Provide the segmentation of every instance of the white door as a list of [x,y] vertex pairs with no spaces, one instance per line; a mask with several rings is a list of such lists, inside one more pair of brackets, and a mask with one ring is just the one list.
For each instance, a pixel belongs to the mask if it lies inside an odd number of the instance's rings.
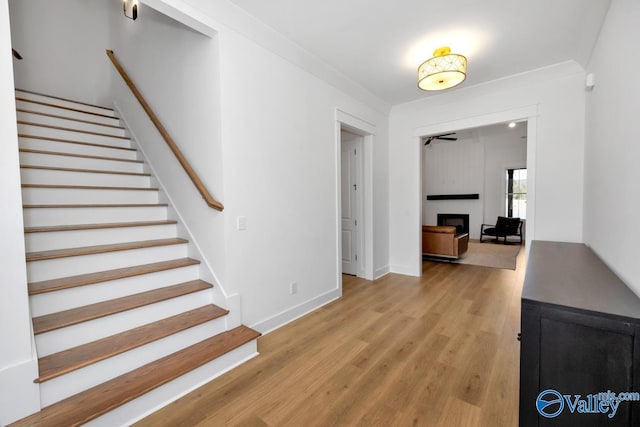
[[358,233],[358,194],[360,184],[357,179],[359,175],[359,157],[358,136],[349,134],[342,132],[341,155],[341,192],[342,214],[342,272],[346,274],[357,275],[358,253],[359,246]]

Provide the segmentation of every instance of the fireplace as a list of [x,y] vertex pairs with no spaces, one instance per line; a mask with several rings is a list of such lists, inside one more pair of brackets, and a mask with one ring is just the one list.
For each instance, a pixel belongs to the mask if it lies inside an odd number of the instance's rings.
[[437,214],[437,223],[440,227],[440,225],[451,226],[455,226],[457,234],[465,233],[469,233],[469,214]]

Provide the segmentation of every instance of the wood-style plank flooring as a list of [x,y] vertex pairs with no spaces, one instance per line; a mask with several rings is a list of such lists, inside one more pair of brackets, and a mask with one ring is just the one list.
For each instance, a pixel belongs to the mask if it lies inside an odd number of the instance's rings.
[[525,260],[523,248],[519,253],[517,271],[444,263],[424,262],[424,276],[420,278],[391,274],[372,282],[345,275],[343,281],[343,298],[328,305],[259,339],[260,356],[187,395],[136,424],[142,426],[432,426],[440,427],[471,426],[491,427],[517,426],[519,366],[519,344],[516,337],[519,330],[520,302]]

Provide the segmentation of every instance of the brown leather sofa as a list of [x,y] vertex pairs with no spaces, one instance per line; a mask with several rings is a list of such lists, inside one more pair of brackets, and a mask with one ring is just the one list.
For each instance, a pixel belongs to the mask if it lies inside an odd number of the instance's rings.
[[456,227],[452,226],[435,226],[423,225],[422,232],[422,251],[423,255],[451,258],[456,259],[466,252],[468,248],[468,242],[469,238],[468,233],[460,234],[456,234]]

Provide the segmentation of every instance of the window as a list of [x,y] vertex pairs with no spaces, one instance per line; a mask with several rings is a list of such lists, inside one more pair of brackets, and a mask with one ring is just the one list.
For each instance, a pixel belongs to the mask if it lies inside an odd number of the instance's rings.
[[516,217],[526,219],[527,186],[527,168],[521,168],[519,169],[507,169],[506,174],[506,217]]

